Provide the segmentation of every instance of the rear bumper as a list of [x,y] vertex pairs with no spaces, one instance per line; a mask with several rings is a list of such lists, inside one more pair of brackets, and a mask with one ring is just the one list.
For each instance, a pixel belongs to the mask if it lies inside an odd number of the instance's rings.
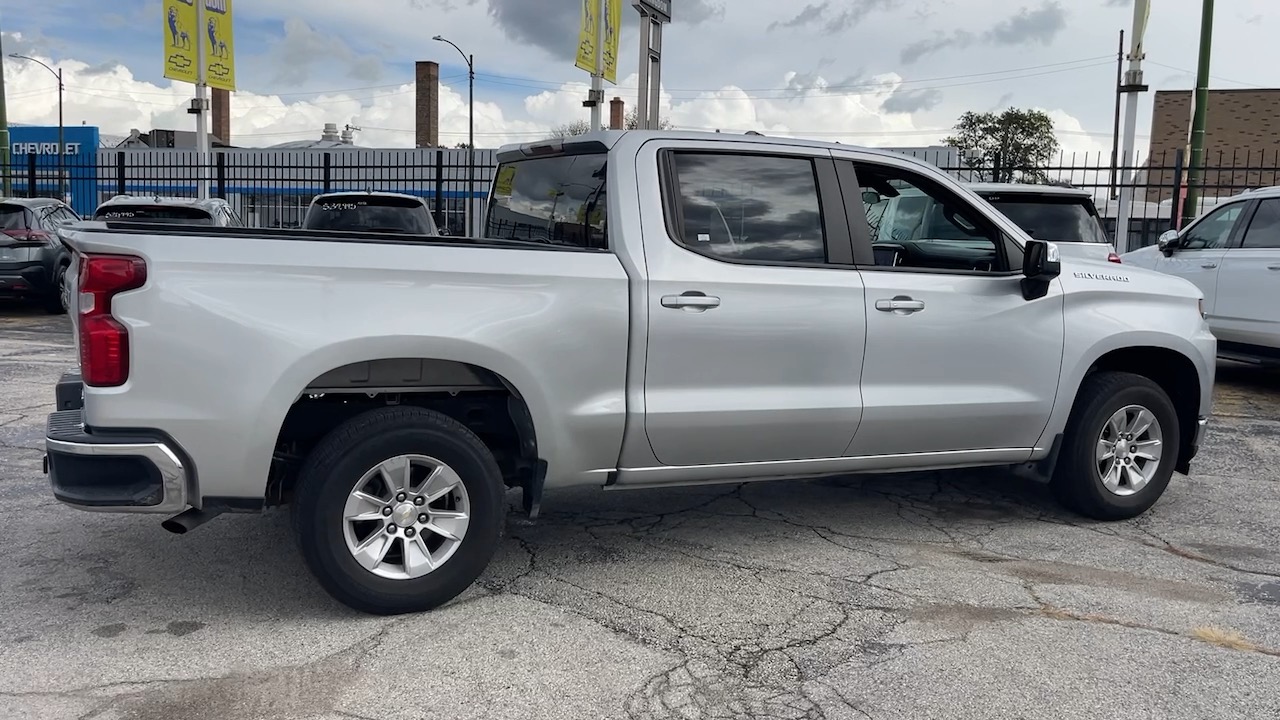
[[40,295],[55,291],[51,274],[45,264],[41,262],[37,262],[18,267],[8,266],[0,271],[0,296],[19,296]]
[[79,398],[81,386],[76,376],[64,376],[57,388],[58,411],[49,415],[47,424],[45,470],[49,476],[53,494],[62,503],[85,511],[171,514],[182,511],[188,504],[187,490],[194,471],[176,445],[158,432],[132,431],[127,434],[92,433],[83,425],[82,402]]

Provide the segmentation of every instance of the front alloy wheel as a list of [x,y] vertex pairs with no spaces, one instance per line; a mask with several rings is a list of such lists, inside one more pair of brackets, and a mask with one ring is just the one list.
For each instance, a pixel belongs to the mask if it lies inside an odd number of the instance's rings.
[[1151,482],[1159,468],[1163,450],[1163,438],[1159,421],[1151,411],[1139,405],[1129,405],[1115,412],[1103,427],[1097,446],[1098,471],[1107,490],[1119,496],[1129,496],[1139,492]]

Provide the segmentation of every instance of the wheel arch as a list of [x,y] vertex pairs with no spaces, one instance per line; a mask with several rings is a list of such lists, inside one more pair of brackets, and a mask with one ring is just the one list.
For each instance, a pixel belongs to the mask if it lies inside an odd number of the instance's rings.
[[1072,411],[1078,399],[1080,388],[1086,378],[1096,373],[1110,371],[1132,373],[1146,378],[1157,384],[1168,395],[1177,413],[1179,428],[1177,470],[1186,473],[1195,450],[1194,443],[1202,399],[1201,372],[1190,354],[1160,343],[1160,345],[1135,345],[1112,348],[1103,353],[1091,362],[1076,384],[1072,404]]
[[292,363],[264,399],[255,424],[262,441],[248,471],[263,479],[264,498],[268,496],[267,490],[280,436],[292,408],[309,395],[340,392],[366,398],[371,395],[435,393],[447,395],[481,391],[508,395],[508,411],[519,433],[521,452],[538,457],[539,433],[547,432],[547,407],[534,376],[513,358],[491,348],[451,338],[398,337],[374,339],[365,338],[325,347]]

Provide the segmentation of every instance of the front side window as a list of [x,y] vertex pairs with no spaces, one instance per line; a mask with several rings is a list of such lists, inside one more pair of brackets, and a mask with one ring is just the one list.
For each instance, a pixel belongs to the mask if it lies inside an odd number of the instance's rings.
[[911,171],[889,166],[870,163],[855,163],[876,267],[972,272],[1002,272],[1008,270],[1002,247],[1002,234],[971,205],[933,180]]
[[677,210],[675,219],[677,242],[689,250],[718,259],[778,263],[824,263],[828,260],[814,163],[809,158],[688,152],[676,152],[671,157],[676,183]]
[[524,159],[502,163],[497,170],[483,236],[492,239],[523,240],[555,245],[594,249],[607,249],[607,154],[595,153]]
[[1265,199],[1259,202],[1258,207],[1243,238],[1242,248],[1280,248],[1280,199]]
[[1225,248],[1227,244],[1236,221],[1245,206],[1244,202],[1238,202],[1225,207],[1214,210],[1188,230],[1179,243],[1179,248],[1187,250],[1212,249]]

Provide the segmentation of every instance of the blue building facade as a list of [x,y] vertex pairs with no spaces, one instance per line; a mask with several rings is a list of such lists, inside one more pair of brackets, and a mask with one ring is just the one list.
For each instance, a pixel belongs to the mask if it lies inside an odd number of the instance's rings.
[[[55,126],[14,126],[9,128],[10,138],[10,166],[16,191],[44,197],[60,197],[58,148],[59,128]],[[62,199],[68,202],[76,212],[83,215],[92,213],[99,201],[97,163],[100,137],[98,128],[87,126],[67,126],[64,131],[66,150],[64,161],[66,194]],[[30,168],[33,158],[37,169],[33,176],[25,170]]]

